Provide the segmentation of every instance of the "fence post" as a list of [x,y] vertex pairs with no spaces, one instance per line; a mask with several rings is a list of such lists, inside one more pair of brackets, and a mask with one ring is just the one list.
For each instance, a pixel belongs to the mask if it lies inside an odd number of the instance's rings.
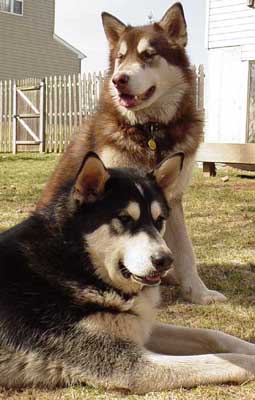
[[58,78],[58,121],[59,139],[59,151],[62,152],[64,148],[63,125],[62,120],[62,106],[63,102],[62,91],[62,78],[60,75]]
[[64,95],[63,104],[63,114],[64,134],[64,149],[66,149],[67,145],[67,82],[66,75],[64,75],[63,80],[63,97]]
[[16,155],[17,149],[16,143],[17,137],[17,100],[16,83],[17,82],[14,82],[13,87],[13,129],[12,146],[12,153]]
[[79,123],[79,127],[83,126],[82,125],[82,85],[81,76],[79,73],[78,76],[77,86],[78,92],[78,109]]
[[45,82],[43,79],[40,83],[40,106],[39,110],[40,114],[39,125],[39,137],[40,141],[39,150],[40,153],[43,153],[45,149],[45,104]]

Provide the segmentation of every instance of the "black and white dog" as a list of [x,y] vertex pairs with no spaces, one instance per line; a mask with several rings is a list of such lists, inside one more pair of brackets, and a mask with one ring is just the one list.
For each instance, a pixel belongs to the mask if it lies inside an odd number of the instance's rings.
[[[209,383],[240,382],[255,378],[255,345],[219,332],[199,329],[181,328],[155,323],[156,308],[159,301],[159,283],[171,264],[173,256],[163,240],[165,222],[169,215],[169,207],[165,194],[169,194],[181,170],[183,159],[182,152],[165,160],[149,174],[143,174],[131,169],[107,169],[95,153],[88,153],[74,180],[65,183],[48,206],[41,209],[20,224],[0,235],[0,386],[11,387],[40,386],[53,387],[80,383],[84,383],[141,393]],[[205,354],[222,352],[230,354]]]

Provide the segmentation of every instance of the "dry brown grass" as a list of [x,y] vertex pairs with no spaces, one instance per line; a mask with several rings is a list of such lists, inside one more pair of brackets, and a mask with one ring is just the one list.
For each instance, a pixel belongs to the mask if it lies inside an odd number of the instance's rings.
[[[210,288],[219,290],[228,296],[228,302],[222,305],[196,306],[184,303],[179,297],[178,288],[163,288],[163,302],[158,316],[161,320],[176,324],[195,327],[217,328],[245,339],[255,341],[255,181],[255,175],[250,173],[242,179],[237,171],[226,169],[220,170],[217,177],[205,179],[202,175],[201,170],[196,170],[193,182],[185,198],[186,219],[190,229],[198,260],[201,275]],[[52,155],[24,155],[13,157],[0,157],[0,230],[5,229],[26,217],[38,197],[43,185],[59,157]],[[26,390],[21,392],[5,391],[0,392],[0,400],[74,400],[101,399],[199,400],[219,399],[224,400],[255,400],[255,383],[248,383],[241,386],[235,386],[229,385],[200,387],[189,390],[174,390],[169,393],[152,393],[145,396],[124,396],[114,393],[108,393],[88,387],[78,387],[53,391]],[[228,174],[230,178],[228,182],[223,183],[221,177]]]

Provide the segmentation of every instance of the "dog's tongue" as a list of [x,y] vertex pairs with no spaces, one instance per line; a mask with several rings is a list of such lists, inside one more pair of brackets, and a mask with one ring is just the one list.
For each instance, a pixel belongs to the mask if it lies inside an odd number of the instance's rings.
[[159,273],[158,275],[150,276],[146,276],[146,280],[150,282],[155,282],[159,281],[160,277]]
[[132,107],[136,104],[136,100],[135,96],[130,95],[126,94],[122,94],[120,97],[120,104],[125,107],[127,108]]

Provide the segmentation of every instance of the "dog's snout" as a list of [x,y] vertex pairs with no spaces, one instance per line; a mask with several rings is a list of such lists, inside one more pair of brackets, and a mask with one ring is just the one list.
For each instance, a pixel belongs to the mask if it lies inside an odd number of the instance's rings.
[[160,252],[155,255],[151,257],[151,260],[153,265],[158,272],[163,272],[169,269],[174,260],[173,261],[173,256],[169,253],[164,252]]
[[116,73],[113,77],[112,81],[115,87],[118,88],[124,87],[128,84],[129,80],[129,75],[128,75],[124,73]]

